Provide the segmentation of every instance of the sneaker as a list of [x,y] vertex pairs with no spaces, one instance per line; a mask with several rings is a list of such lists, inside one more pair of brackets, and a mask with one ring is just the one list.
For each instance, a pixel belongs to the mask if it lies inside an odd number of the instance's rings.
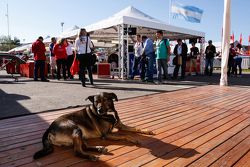
[[153,82],[157,85],[159,85],[163,83],[160,81],[157,81]]
[[49,82],[49,80],[47,79],[43,79],[40,81],[45,82]]
[[177,80],[177,77],[172,76],[171,79],[173,80]]
[[82,86],[85,87],[86,87],[85,83],[82,83]]
[[154,81],[152,80],[146,80],[147,83],[154,83]]
[[38,81],[38,79],[34,79],[34,81]]

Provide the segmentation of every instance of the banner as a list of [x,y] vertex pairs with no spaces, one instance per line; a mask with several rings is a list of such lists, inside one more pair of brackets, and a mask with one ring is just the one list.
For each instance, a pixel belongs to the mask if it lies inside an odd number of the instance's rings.
[[201,21],[202,13],[203,15],[203,10],[200,9],[194,6],[185,6],[181,4],[177,3],[173,3],[171,7],[171,11],[173,15],[173,18],[182,18],[186,20],[187,21],[194,23],[200,23]]
[[240,35],[239,43],[242,44],[242,39],[243,41],[242,36],[242,32]]
[[234,43],[234,31],[231,36],[230,35],[230,39],[232,40],[232,43]]

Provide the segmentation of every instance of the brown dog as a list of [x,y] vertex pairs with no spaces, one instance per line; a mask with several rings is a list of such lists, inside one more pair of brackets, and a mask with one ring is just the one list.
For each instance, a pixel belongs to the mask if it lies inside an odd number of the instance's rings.
[[100,138],[116,140],[125,140],[133,143],[138,144],[138,141],[129,136],[119,135],[111,132],[115,128],[121,130],[135,132],[144,134],[153,135],[153,131],[141,130],[134,127],[130,127],[123,124],[122,123],[114,106],[113,100],[118,101],[117,96],[113,93],[108,93],[104,92],[94,96],[90,96],[85,100],[90,100],[92,104],[81,110],[61,116],[54,121],[46,131],[43,136],[42,141],[43,145],[43,149],[34,154],[33,158],[36,159],[40,158],[53,152],[53,145],[62,146],[72,146],[73,144],[75,154],[80,157],[87,158],[94,161],[99,158],[84,151],[96,151],[102,153],[107,153],[107,148],[100,146],[88,146],[85,139],[96,138]]

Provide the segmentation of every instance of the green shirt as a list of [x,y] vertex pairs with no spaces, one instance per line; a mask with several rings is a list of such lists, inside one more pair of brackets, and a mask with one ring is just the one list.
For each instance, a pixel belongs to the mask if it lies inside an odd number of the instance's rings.
[[[157,40],[156,43],[156,59],[167,59],[169,57],[168,52],[168,48],[166,48],[170,45],[168,40],[167,39],[161,39],[163,40]],[[165,40],[167,41],[165,42],[164,40]]]

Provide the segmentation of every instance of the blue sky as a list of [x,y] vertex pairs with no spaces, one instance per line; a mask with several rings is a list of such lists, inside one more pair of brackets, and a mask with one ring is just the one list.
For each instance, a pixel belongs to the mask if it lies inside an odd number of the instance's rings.
[[[15,37],[19,38],[23,42],[33,42],[38,36],[42,36],[46,37],[48,35],[55,36],[61,33],[61,22],[64,22],[64,30],[75,25],[82,27],[108,17],[124,8],[131,5],[145,13],[164,22],[168,23],[169,19],[169,0],[41,0],[0,0],[0,35],[7,35],[7,29],[6,6],[8,2],[9,8],[10,34],[12,38]],[[192,23],[179,19],[170,19],[170,23],[176,26],[202,31],[206,33],[206,40],[211,39],[214,41],[221,41],[221,32],[223,21],[223,16],[224,0],[171,0],[176,1],[185,5],[192,5],[204,10],[201,23]],[[248,44],[248,37],[250,34],[250,25],[249,18],[250,14],[249,10],[250,4],[250,0],[231,0],[231,29],[234,33],[235,39],[238,40],[241,32],[243,35],[243,44]]]

